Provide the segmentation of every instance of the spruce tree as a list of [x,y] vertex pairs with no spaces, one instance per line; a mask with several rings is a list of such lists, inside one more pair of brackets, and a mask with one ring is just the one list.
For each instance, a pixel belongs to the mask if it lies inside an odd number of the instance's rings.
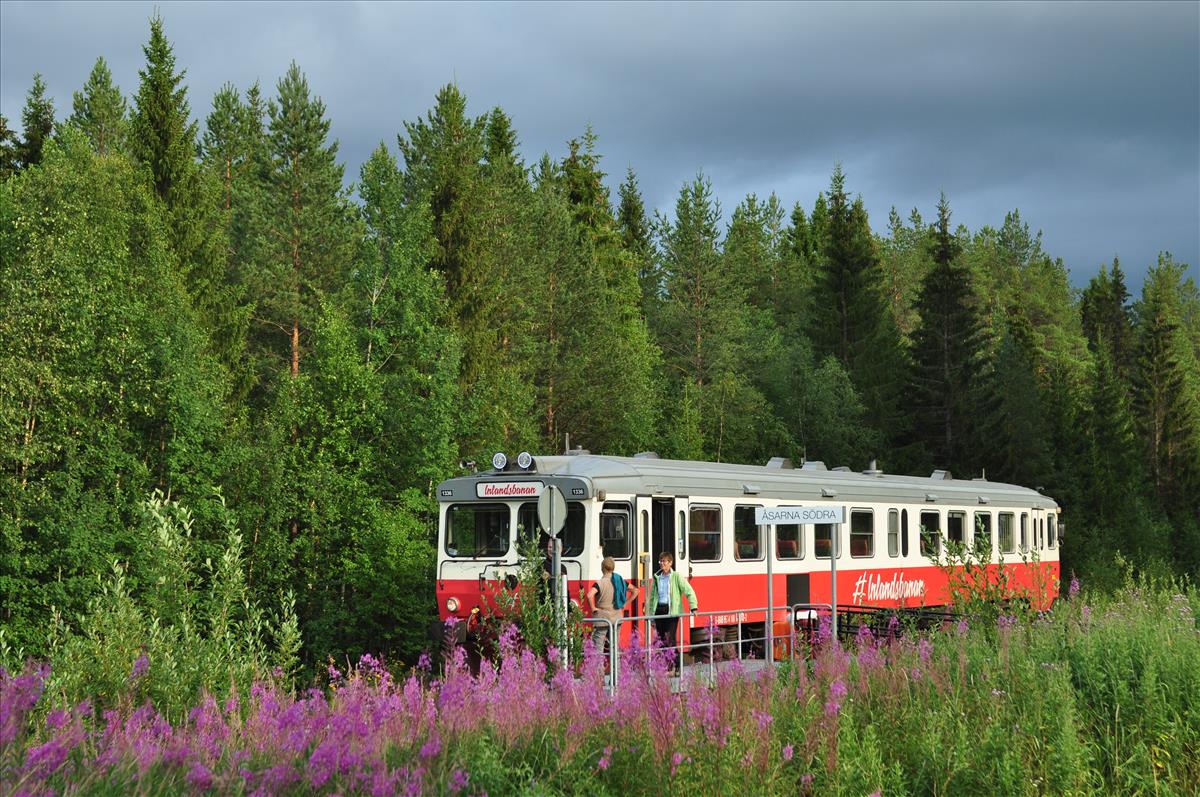
[[185,72],[176,72],[174,51],[165,36],[161,17],[155,16],[150,20],[150,39],[143,48],[147,66],[139,71],[140,83],[135,99],[130,128],[130,143],[133,154],[150,169],[154,189],[161,200],[173,211],[195,201],[194,183],[197,125],[190,121],[190,112],[183,80]]
[[898,408],[899,389],[904,373],[904,356],[899,344],[899,336],[885,300],[881,271],[862,198],[852,201],[846,191],[843,173],[839,165],[833,173],[827,207],[820,197],[813,215],[814,228],[821,245],[812,293],[811,336],[818,356],[833,355],[842,363],[862,397],[873,423],[893,442],[904,437],[904,418]]
[[10,127],[8,119],[0,114],[0,182],[6,180],[14,174],[19,167],[19,141],[15,133]]
[[19,165],[24,169],[41,163],[44,146],[52,134],[55,123],[53,101],[46,96],[46,85],[40,73],[35,73],[33,85],[27,95],[25,105],[22,112],[23,138],[17,149]]
[[1169,511],[1182,514],[1194,513],[1200,505],[1200,406],[1200,373],[1197,368],[1193,341],[1189,341],[1181,317],[1181,300],[1184,290],[1184,268],[1165,254],[1148,273],[1136,311],[1137,321],[1136,367],[1132,395],[1147,468],[1157,497]]
[[1103,265],[1097,276],[1092,278],[1080,299],[1080,308],[1082,328],[1092,350],[1096,351],[1101,339],[1107,348],[1113,365],[1120,376],[1128,380],[1132,373],[1132,312],[1129,302],[1129,294],[1124,282],[1124,276],[1118,259],[1114,257],[1111,275]]
[[932,266],[922,282],[915,308],[921,320],[914,332],[908,394],[914,417],[914,430],[935,465],[961,471],[974,472],[981,464],[972,430],[976,420],[984,342],[969,274],[960,263],[961,247],[950,228],[950,208],[943,193],[938,206],[938,219],[929,236],[928,251]]
[[103,155],[124,150],[128,133],[127,103],[119,88],[113,84],[111,72],[102,56],[96,62],[82,90],[73,94],[73,113],[68,122],[76,126],[87,135],[97,153]]
[[619,203],[616,220],[623,248],[635,262],[641,297],[642,314],[648,318],[653,314],[655,306],[661,297],[662,285],[653,250],[650,223],[633,168],[628,166],[626,177],[618,188]]

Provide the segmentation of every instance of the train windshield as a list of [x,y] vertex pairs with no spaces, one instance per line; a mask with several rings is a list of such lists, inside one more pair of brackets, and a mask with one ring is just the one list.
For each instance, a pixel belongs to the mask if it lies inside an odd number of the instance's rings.
[[[580,555],[584,549],[585,513],[583,505],[578,501],[567,502],[567,517],[560,535],[563,543],[562,556],[571,557]],[[518,523],[523,536],[540,527],[537,521],[537,504],[533,502],[528,502],[521,505],[518,515]]]
[[446,551],[448,555],[458,557],[505,556],[508,552],[511,540],[511,518],[509,504],[477,503],[473,504],[454,504],[449,507],[446,514]]

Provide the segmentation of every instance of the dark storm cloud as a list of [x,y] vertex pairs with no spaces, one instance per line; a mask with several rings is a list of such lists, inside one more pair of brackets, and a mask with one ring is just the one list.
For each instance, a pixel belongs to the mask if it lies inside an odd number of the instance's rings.
[[[1200,258],[1200,13],[1196,3],[1152,4],[613,5],[165,4],[160,8],[180,66],[185,68],[193,112],[203,119],[215,90],[227,80],[242,88],[259,79],[268,92],[293,58],[325,101],[350,176],[380,139],[392,146],[405,121],[426,113],[439,86],[456,80],[476,114],[499,104],[514,118],[527,159],[564,153],[566,142],[592,124],[614,185],[632,165],[650,205],[670,210],[680,184],[702,170],[712,179],[727,215],[748,191],[810,206],[837,161],[843,164],[851,191],[862,192],[877,229],[885,229],[887,209],[919,207],[927,217],[944,189],[960,223],[998,225],[1013,207],[1035,228],[1045,229],[1045,248],[1066,261],[1077,285],[1118,254],[1135,284],[1161,249],[1195,266]],[[30,5],[6,2],[0,6],[0,107],[15,121],[34,70],[44,73],[62,118],[98,54],[106,57],[126,94],[135,91],[152,4]]]

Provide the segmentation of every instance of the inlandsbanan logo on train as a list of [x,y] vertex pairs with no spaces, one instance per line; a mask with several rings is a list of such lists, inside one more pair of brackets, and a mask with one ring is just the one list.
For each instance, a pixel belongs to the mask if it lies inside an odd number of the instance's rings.
[[892,575],[890,580],[885,581],[884,576],[864,573],[857,579],[851,601],[855,604],[862,604],[865,596],[867,601],[888,600],[900,600],[910,598],[919,598],[925,595],[925,583],[923,579],[905,580],[903,571]]

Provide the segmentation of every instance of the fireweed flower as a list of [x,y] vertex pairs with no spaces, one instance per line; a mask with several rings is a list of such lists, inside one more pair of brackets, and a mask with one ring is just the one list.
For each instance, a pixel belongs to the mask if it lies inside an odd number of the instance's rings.
[[967,619],[963,618],[958,622],[957,626],[957,630],[960,635],[966,635],[969,631],[969,624]]
[[783,762],[787,762],[791,761],[794,755],[794,746],[789,743],[782,748],[781,754]]
[[604,748],[603,753],[597,763],[598,769],[602,771],[607,770],[611,763],[611,759],[612,747],[610,746]]
[[840,679],[832,682],[829,691],[830,695],[829,699],[825,704],[825,711],[827,715],[832,716],[839,714],[843,699],[846,695],[848,690],[846,684]]
[[455,769],[451,776],[449,786],[452,793],[456,794],[461,792],[467,787],[469,780],[469,773],[461,769]]
[[1069,585],[1068,598],[1074,598],[1080,590],[1080,582],[1073,572]]
[[132,682],[142,678],[148,672],[150,664],[149,658],[147,654],[143,652],[135,661],[128,680]]

